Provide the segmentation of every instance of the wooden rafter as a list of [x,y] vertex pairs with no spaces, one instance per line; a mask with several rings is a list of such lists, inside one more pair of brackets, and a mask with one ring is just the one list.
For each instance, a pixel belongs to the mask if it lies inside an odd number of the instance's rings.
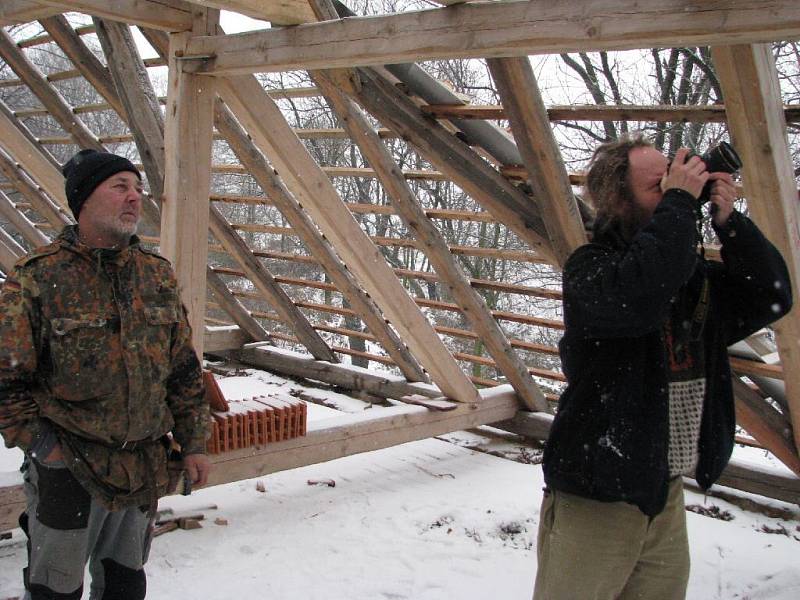
[[427,376],[394,330],[388,326],[379,309],[355,280],[299,204],[267,162],[261,153],[227,108],[219,101],[215,109],[215,124],[242,163],[296,231],[305,245],[316,258],[331,280],[393,359],[409,381],[429,381]]
[[64,98],[54,89],[31,61],[27,57],[5,30],[0,30],[0,55],[8,64],[11,68],[39,99],[51,115],[72,138],[76,144],[84,148],[92,148],[96,150],[102,150],[102,146],[97,138],[81,120],[72,112],[71,108]]
[[182,0],[36,0],[42,5],[54,7],[65,11],[74,11],[136,25],[140,25],[169,32],[178,32],[191,30],[193,25],[193,13],[197,12],[190,3]]
[[783,370],[787,401],[794,434],[795,447],[800,447],[800,327],[800,310],[797,305],[800,277],[800,209],[786,133],[786,124],[781,110],[780,87],[770,45],[721,46],[712,48],[712,56],[725,97],[731,138],[743,161],[742,177],[749,211],[767,236],[781,252],[789,267],[796,306],[789,314],[774,325]]
[[460,401],[473,401],[478,394],[429,323],[389,268],[380,252],[368,239],[324,174],[286,122],[280,110],[269,97],[254,77],[221,78],[219,85],[220,94],[260,148],[277,168],[287,185],[323,232],[334,244],[340,255],[392,324],[402,335],[413,353],[445,395]]
[[359,81],[354,91],[354,97],[366,110],[409,142],[439,170],[445,178],[449,178],[539,253],[553,257],[544,223],[533,200],[503,177],[469,146],[440,125],[424,116],[417,105],[376,70],[372,69],[358,69]]
[[508,113],[512,131],[528,174],[528,182],[532,188],[551,243],[552,251],[559,266],[563,267],[569,255],[576,249],[588,241],[564,163],[548,119],[546,109],[528,58],[501,58],[489,59],[487,63],[503,103]]
[[115,111],[124,121],[126,115],[125,110],[115,92],[114,84],[107,69],[87,47],[63,15],[56,16],[38,20],[42,26],[70,60],[84,78],[108,103],[111,109]]
[[658,46],[684,46],[758,42],[797,38],[800,34],[800,11],[795,0],[780,0],[770,3],[769,9],[747,0],[728,0],[712,3],[687,3],[683,0],[618,0],[614,2],[553,2],[549,0],[519,1],[469,4],[382,16],[354,17],[341,22],[324,22],[296,27],[194,39],[187,47],[187,57],[199,56],[192,68],[202,72],[228,75],[257,72],[299,69],[318,69],[389,64],[451,58],[521,56],[531,54],[601,50],[616,50]]
[[334,362],[339,362],[335,355],[296,306],[270,273],[252,253],[242,238],[233,230],[219,211],[213,205],[210,209],[210,229],[223,246],[237,261],[243,268],[247,276],[278,313],[284,322],[290,326],[299,340],[316,359]]
[[[367,117],[358,106],[340,91],[328,73],[313,73],[314,78],[326,97],[328,102],[367,160],[371,164],[401,217],[423,247],[427,256],[448,292],[448,296],[455,299],[503,373],[512,385],[525,406],[533,410],[547,410],[547,404],[541,391],[528,374],[525,366],[513,350],[505,335],[491,315],[484,300],[470,285],[462,269],[449,252],[447,244],[436,227],[426,216],[392,156],[375,131]],[[334,75],[341,79],[346,74],[340,73]]]

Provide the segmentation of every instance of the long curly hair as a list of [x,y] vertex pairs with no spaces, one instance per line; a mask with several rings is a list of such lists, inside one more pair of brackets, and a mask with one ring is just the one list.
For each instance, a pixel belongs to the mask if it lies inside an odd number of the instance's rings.
[[598,226],[602,229],[619,226],[625,238],[630,238],[642,222],[642,211],[635,202],[629,183],[629,155],[632,149],[643,147],[653,147],[652,142],[639,131],[600,145],[596,148],[589,165],[585,186],[585,195],[593,205],[596,211],[596,234]]

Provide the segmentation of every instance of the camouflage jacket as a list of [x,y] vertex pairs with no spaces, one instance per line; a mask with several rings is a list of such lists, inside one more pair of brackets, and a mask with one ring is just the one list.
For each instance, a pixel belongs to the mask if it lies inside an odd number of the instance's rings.
[[112,509],[146,504],[167,491],[166,454],[161,439],[170,430],[186,454],[204,452],[208,423],[208,407],[204,399],[200,365],[191,344],[191,331],[178,294],[175,276],[167,260],[141,247],[136,236],[129,247],[119,251],[89,248],[78,241],[76,226],[67,226],[57,240],[18,261],[0,293],[0,431],[6,444],[29,452],[46,436],[57,435],[68,468],[91,494]]

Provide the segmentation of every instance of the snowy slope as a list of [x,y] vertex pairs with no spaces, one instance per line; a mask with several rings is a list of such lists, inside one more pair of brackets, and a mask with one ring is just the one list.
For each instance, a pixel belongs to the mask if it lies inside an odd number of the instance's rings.
[[[540,466],[516,462],[466,448],[463,444],[490,445],[494,443],[473,434],[455,434],[457,444],[431,439],[200,491],[188,497],[166,498],[160,506],[178,514],[204,512],[203,529],[171,532],[155,539],[148,566],[149,598],[222,600],[231,598],[316,599],[529,599],[535,572],[535,540],[542,483]],[[727,521],[687,512],[692,555],[689,599],[735,598],[795,600],[800,597],[800,526],[798,507],[750,496],[777,511],[772,517],[745,511],[722,500],[687,491],[687,504],[715,505],[734,516]],[[24,561],[24,543],[17,530],[14,539],[0,543],[0,599],[21,592],[20,570]],[[251,376],[221,379],[227,398],[256,395],[280,387],[298,390],[300,385],[266,373],[252,372]],[[330,391],[307,389],[303,393],[348,411],[363,410],[364,404]],[[12,471],[20,456],[11,450],[0,453],[0,471]],[[311,405],[310,419],[326,418],[332,409]],[[308,480],[332,478],[336,486],[309,485]],[[17,478],[15,473],[0,474],[0,481]],[[749,451],[753,460],[767,460],[757,452]],[[228,525],[215,525],[217,517],[227,519]],[[266,492],[257,491],[256,481],[263,482]],[[765,533],[763,527],[788,533]]]

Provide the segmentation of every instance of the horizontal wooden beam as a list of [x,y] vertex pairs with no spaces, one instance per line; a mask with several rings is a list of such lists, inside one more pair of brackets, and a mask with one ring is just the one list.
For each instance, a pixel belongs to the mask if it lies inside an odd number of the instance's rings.
[[81,12],[90,15],[171,32],[177,32],[191,30],[193,22],[193,13],[197,10],[189,3],[182,0],[37,0],[39,4],[57,8],[64,12],[71,11]]
[[[642,105],[552,105],[547,108],[547,114],[550,121],[626,121],[649,122],[686,122],[699,123],[726,122],[727,118],[724,104],[698,106]],[[473,119],[484,120],[503,120],[508,118],[505,107],[501,105],[429,104],[421,107],[422,111],[437,118]],[[800,122],[800,106],[785,105],[783,109],[787,122]]]
[[468,4],[381,16],[358,17],[301,25],[296,27],[220,36],[196,37],[187,47],[186,58],[197,57],[191,68],[199,72],[230,75],[255,72],[378,65],[439,59],[515,56],[547,53],[758,42],[797,38],[800,34],[800,8],[795,0],[775,0],[768,7],[746,0],[727,0],[711,3],[688,3],[683,0],[623,0],[579,3],[544,0],[520,1]]
[[49,17],[60,12],[60,9],[44,6],[42,4],[28,0],[4,0],[0,5],[0,26],[7,26],[32,21],[37,19]]
[[255,19],[269,21],[273,26],[294,25],[316,20],[311,9],[307,0],[191,0],[196,4],[242,14]]
[[[736,460],[731,460],[716,484],[726,486],[744,491],[757,494],[795,504],[800,504],[800,478],[792,475],[786,475]],[[511,419],[491,424],[494,427],[533,439],[540,440],[546,440],[549,433],[553,418],[550,414],[519,412]]]

